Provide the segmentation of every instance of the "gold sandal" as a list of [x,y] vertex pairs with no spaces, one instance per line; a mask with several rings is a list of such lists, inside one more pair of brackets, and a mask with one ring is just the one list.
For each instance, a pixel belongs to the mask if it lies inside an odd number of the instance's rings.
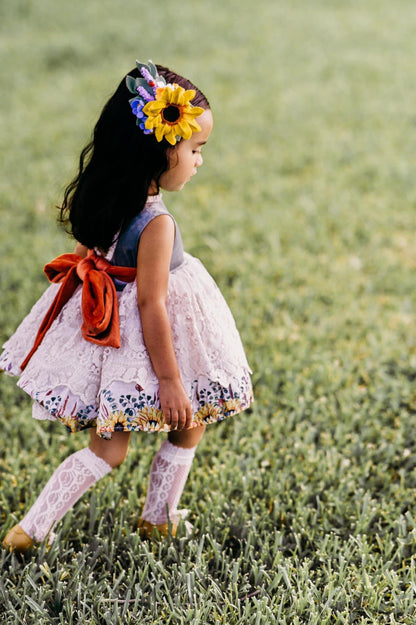
[[5,537],[3,541],[3,546],[10,551],[16,551],[20,553],[24,553],[28,550],[33,548],[34,542],[32,538],[17,524],[12,528],[8,532]]
[[170,535],[175,538],[177,530],[177,524],[168,523],[158,524],[153,524],[141,518],[140,518],[137,525],[140,537],[144,539],[151,539],[154,537],[159,537],[161,536],[166,537]]

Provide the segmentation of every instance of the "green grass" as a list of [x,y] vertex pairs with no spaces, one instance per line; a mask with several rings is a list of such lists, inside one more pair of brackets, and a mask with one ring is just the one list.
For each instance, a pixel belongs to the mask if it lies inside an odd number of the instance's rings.
[[[416,125],[415,6],[411,1],[299,0],[143,2],[3,0],[0,5],[0,148],[3,160],[0,187],[1,292],[0,339],[6,339],[45,287],[41,266],[55,255],[72,249],[73,243],[56,227],[54,203],[58,202],[105,99],[136,58],[168,64],[193,79],[209,95],[216,123],[198,178],[182,193],[164,198],[180,223],[186,249],[200,257],[218,282],[235,315],[252,366],[256,400],[252,410],[224,424],[210,427],[201,445],[182,502],[190,510],[195,533],[157,544],[141,543],[134,529],[143,503],[151,458],[160,441],[156,436],[135,436],[126,463],[84,497],[59,526],[57,542],[25,557],[1,553],[0,622],[10,624],[134,624],[296,625],[416,623],[416,438],[415,247],[414,238]],[[29,506],[54,467],[69,453],[86,445],[85,435],[68,436],[58,424],[32,422],[29,401],[10,378],[0,377],[1,454],[0,516],[5,532]]]

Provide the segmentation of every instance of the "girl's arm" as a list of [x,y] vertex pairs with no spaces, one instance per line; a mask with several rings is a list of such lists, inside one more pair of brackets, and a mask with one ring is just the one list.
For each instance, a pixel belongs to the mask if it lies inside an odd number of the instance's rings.
[[141,319],[144,339],[151,361],[159,382],[159,396],[166,423],[179,430],[189,428],[192,420],[192,411],[190,401],[186,393],[181,379],[173,345],[171,328],[166,308],[166,302],[170,263],[174,240],[175,227],[172,218],[167,215],[160,215],[152,220],[147,226],[141,235],[137,262],[137,281],[138,303]]

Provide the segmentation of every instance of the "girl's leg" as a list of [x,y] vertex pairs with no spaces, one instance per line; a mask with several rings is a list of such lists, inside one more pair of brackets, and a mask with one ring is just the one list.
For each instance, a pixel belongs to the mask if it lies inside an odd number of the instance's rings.
[[37,541],[42,541],[65,514],[93,484],[123,462],[127,452],[130,434],[122,432],[115,432],[111,440],[105,441],[97,436],[95,431],[90,430],[90,446],[77,451],[64,460],[55,471],[35,502],[21,522],[9,532],[4,541],[5,546],[18,548],[13,543],[13,536],[21,530],[29,537]]
[[130,440],[131,432],[113,432],[111,440],[106,440],[98,436],[95,431],[91,430],[90,433],[90,443],[89,447],[97,456],[101,458],[111,466],[112,469],[122,464],[126,457]]
[[202,438],[206,428],[205,426],[198,427],[180,431],[173,431],[169,432],[168,437],[169,442],[176,446],[184,448],[193,448],[197,446]]
[[205,430],[205,426],[181,431],[172,431],[155,456],[151,468],[147,496],[140,523],[146,533],[151,535],[151,526],[158,526],[163,533],[167,533],[168,525],[168,509],[169,511],[169,520],[176,526],[180,517],[177,507],[189,473],[197,445],[200,441]]

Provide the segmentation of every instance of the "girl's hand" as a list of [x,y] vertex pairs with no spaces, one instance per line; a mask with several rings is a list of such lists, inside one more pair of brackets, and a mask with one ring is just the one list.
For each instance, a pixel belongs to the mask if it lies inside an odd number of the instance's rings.
[[159,380],[159,396],[161,404],[161,408],[164,414],[166,424],[170,425],[173,430],[181,430],[190,428],[192,421],[192,411],[191,404],[180,379]]

